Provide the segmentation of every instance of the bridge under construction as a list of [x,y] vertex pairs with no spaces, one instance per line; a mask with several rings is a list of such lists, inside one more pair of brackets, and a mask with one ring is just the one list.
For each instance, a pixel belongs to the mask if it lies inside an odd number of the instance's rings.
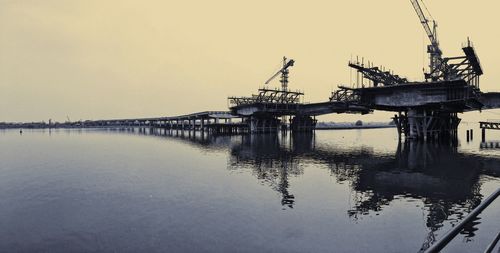
[[411,81],[384,68],[359,58],[349,62],[348,66],[356,71],[356,81],[348,85],[340,85],[325,101],[317,103],[304,103],[303,98],[304,92],[289,90],[289,79],[290,69],[296,62],[292,59],[283,58],[282,66],[263,84],[267,85],[278,77],[281,84],[281,88],[268,88],[268,86],[258,89],[257,93],[250,96],[233,96],[228,98],[229,111],[195,113],[174,117],[89,121],[81,123],[87,126],[147,126],[177,129],[206,130],[222,133],[248,132],[253,133],[273,132],[282,130],[301,131],[314,131],[316,124],[316,116],[333,113],[355,113],[366,114],[377,110],[395,112],[393,120],[398,130],[399,136],[411,139],[429,140],[454,138],[457,134],[457,129],[460,122],[459,113],[489,109],[500,108],[500,93],[485,93],[480,90],[480,80],[483,70],[473,45],[469,38],[462,47],[463,55],[444,58],[437,36],[437,23],[431,17],[426,8],[422,8],[423,4],[422,0],[410,0],[425,31],[430,42],[426,49],[429,56],[429,64],[423,80]]
[[282,91],[270,91],[266,89],[260,89],[259,94],[248,97],[230,97],[231,109],[232,114],[249,117],[251,131],[260,132],[259,126],[273,124],[279,129],[279,125],[287,122],[279,122],[277,116],[291,115],[290,128],[298,131],[314,129],[315,121],[314,116],[330,113],[367,113],[375,110],[390,111],[395,112],[393,119],[399,134],[411,139],[436,139],[456,137],[458,127],[460,120],[457,114],[469,111],[500,108],[500,93],[483,93],[480,89],[480,77],[483,73],[480,62],[472,43],[468,38],[462,48],[463,55],[451,57],[443,57],[437,36],[437,22],[431,19],[431,14],[423,12],[423,2],[418,0],[411,0],[412,5],[430,41],[427,50],[429,57],[428,72],[424,74],[425,81],[411,81],[394,73],[363,59],[349,62],[348,66],[356,70],[356,82],[350,86],[340,85],[337,91],[333,92],[328,102],[307,104],[300,102],[300,97],[304,93],[288,91],[288,68],[293,66],[294,60],[289,65],[284,57],[283,68],[277,73],[281,73]]

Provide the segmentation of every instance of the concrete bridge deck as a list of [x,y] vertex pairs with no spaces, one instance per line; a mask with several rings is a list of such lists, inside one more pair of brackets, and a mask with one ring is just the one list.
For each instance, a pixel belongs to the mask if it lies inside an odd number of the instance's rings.
[[126,122],[130,123],[133,122],[140,123],[144,123],[164,121],[172,121],[195,120],[199,120],[203,119],[207,120],[212,119],[228,119],[237,118],[237,116],[233,115],[228,111],[205,111],[201,112],[198,112],[184,115],[159,117],[141,118],[120,119],[102,120],[94,120],[89,122],[102,123],[117,123]]
[[262,114],[271,114],[275,116],[284,116],[301,115],[316,116],[334,113],[355,113],[366,114],[372,112],[372,109],[365,106],[351,103],[336,101],[326,101],[328,102],[310,103],[293,103],[289,104],[283,103],[284,104],[270,103],[254,103],[235,106],[230,108],[232,114],[245,117]]
[[234,115],[227,111],[203,111],[184,115],[165,117],[134,118],[126,119],[94,120],[89,120],[81,122],[73,122],[65,124],[71,127],[144,127],[146,126],[172,129],[201,130],[206,130],[218,133],[236,133],[247,129],[245,129],[241,122],[232,122],[233,119],[238,119],[239,117]]

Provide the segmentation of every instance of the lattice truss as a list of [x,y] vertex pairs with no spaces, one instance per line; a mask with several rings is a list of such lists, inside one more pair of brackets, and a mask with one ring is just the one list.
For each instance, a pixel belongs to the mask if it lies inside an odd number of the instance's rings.
[[[445,81],[464,80],[469,85],[479,88],[479,78],[483,73],[478,57],[469,40],[466,46],[461,49],[464,51],[464,56],[440,58],[436,61],[436,67],[432,69],[429,73],[425,73],[425,79],[428,81]],[[357,61],[355,62],[350,62],[349,66],[357,71],[358,74],[361,74],[361,83],[358,79],[356,84],[361,87],[372,86],[376,87],[380,85],[388,86],[409,83],[407,79],[387,71],[382,67],[373,67],[370,63],[366,64]],[[364,79],[367,79],[372,82],[363,82]]]
[[478,86],[479,84],[479,78],[483,73],[480,63],[475,51],[470,42],[468,42],[466,46],[461,49],[464,51],[465,56],[452,57],[444,58],[437,67],[437,68],[427,75],[426,74],[426,78],[435,77],[432,81],[447,80],[462,80],[466,81],[469,85]]
[[[394,74],[389,71],[387,71],[382,67],[372,66],[369,62],[365,67],[365,64],[358,61],[354,62],[349,62],[349,67],[356,69],[358,73],[362,74],[362,78],[366,78],[372,82],[373,86],[377,87],[379,84],[386,85],[394,85],[399,84],[408,83],[407,79]],[[362,82],[362,87],[365,84]],[[369,83],[367,86],[371,86]],[[358,84],[359,86],[359,79]]]
[[275,89],[260,88],[257,95],[253,95],[250,97],[230,97],[228,98],[231,105],[236,106],[252,104],[260,103],[271,104],[295,104],[300,103],[300,98],[304,93],[297,91],[286,91]]
[[352,89],[347,87],[339,86],[339,89],[333,92],[332,91],[332,96],[330,97],[330,101],[335,102],[359,102],[360,98],[359,94]]

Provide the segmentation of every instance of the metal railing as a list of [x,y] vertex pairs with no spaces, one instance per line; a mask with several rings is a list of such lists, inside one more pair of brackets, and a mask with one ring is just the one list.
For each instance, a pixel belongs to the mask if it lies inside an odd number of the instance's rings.
[[500,239],[500,232],[499,232],[493,241],[489,244],[487,248],[484,252],[485,253],[491,253]]
[[[433,253],[438,252],[444,248],[451,240],[455,238],[458,234],[465,226],[468,223],[474,219],[487,207],[500,195],[500,188],[499,188],[482,202],[470,213],[456,226],[445,234],[440,240],[435,243],[424,252],[427,253]],[[488,247],[485,252],[490,252],[494,249],[499,238],[500,232]]]

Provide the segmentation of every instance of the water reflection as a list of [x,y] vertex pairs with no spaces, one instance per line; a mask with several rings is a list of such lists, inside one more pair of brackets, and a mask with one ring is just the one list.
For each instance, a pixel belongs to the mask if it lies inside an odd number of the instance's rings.
[[148,136],[152,136],[168,138],[175,141],[179,141],[196,147],[206,152],[221,150],[225,150],[229,148],[232,142],[233,142],[241,136],[221,135],[213,135],[206,132],[194,131],[184,131],[176,129],[147,128],[124,128],[120,129],[114,128],[106,128],[101,131],[113,132],[117,132],[121,133],[124,132],[141,135]]
[[282,135],[280,139],[277,134],[269,134],[267,135],[243,135],[240,144],[231,146],[231,156],[229,165],[229,169],[234,170],[236,169],[247,168],[251,169],[258,179],[268,184],[282,195],[281,203],[283,207],[293,208],[295,201],[294,195],[289,192],[289,176],[295,176],[303,174],[303,169],[300,164],[300,154],[313,151],[314,149],[314,141],[313,134],[307,134],[295,135],[287,141],[287,135]]
[[[347,211],[349,217],[356,221],[361,215],[367,215],[371,212],[379,212],[396,198],[421,199],[427,212],[426,222],[429,232],[420,250],[426,250],[435,240],[435,233],[447,220],[453,225],[457,223],[476,206],[480,203],[483,197],[480,192],[479,174],[498,176],[498,172],[487,168],[499,168],[500,162],[495,159],[479,159],[475,156],[459,153],[455,145],[445,145],[433,143],[409,142],[399,144],[395,155],[379,154],[367,147],[342,148],[323,145],[316,146],[313,134],[308,135],[300,134],[290,136],[289,140],[275,136],[245,136],[240,144],[232,147],[230,168],[251,167],[258,178],[267,182],[282,195],[282,204],[292,208],[295,200],[288,188],[288,177],[302,174],[300,159],[313,159],[317,163],[326,164],[338,181],[349,181],[354,193],[354,199],[351,209]],[[473,237],[480,221],[476,220],[462,232],[466,239]]]
[[[423,251],[435,241],[435,231],[442,227],[444,221],[449,221],[453,224],[457,223],[472,209],[481,202],[483,196],[480,193],[479,177],[482,166],[480,160],[457,152],[456,147],[433,144],[413,143],[399,144],[398,150],[393,159],[389,159],[382,165],[371,166],[365,163],[355,177],[354,190],[364,195],[349,212],[350,216],[356,217],[360,214],[366,214],[370,211],[379,211],[393,200],[400,197],[420,199],[424,202],[427,212],[426,225],[429,229],[428,235],[422,246]],[[474,236],[476,223],[464,230],[467,238]]]
[[[290,183],[290,178],[302,175],[306,164],[315,164],[328,169],[338,182],[347,182],[351,189],[353,200],[346,214],[351,219],[355,221],[367,215],[380,213],[396,199],[405,199],[409,201],[420,201],[424,203],[425,218],[428,233],[422,244],[421,250],[425,250],[435,241],[436,233],[446,222],[455,225],[482,200],[480,175],[485,175],[500,178],[500,161],[496,158],[487,158],[459,152],[456,145],[445,145],[434,143],[408,142],[399,144],[395,153],[374,152],[373,148],[361,145],[342,146],[325,143],[316,143],[315,134],[281,134],[224,136],[215,136],[204,133],[151,129],[135,130],[139,134],[152,135],[180,140],[205,150],[220,149],[227,149],[229,153],[228,169],[236,171],[241,170],[249,170],[261,183],[270,187],[281,196],[281,205],[284,209],[293,208],[300,200],[295,197]],[[462,232],[466,240],[473,237],[481,220],[477,219]]]

